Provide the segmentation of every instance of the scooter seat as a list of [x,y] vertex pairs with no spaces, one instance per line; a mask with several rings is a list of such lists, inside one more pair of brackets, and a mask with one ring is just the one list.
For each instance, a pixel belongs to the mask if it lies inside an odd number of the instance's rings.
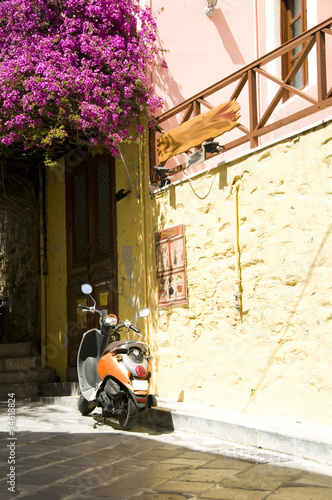
[[148,347],[147,344],[141,342],[131,341],[115,341],[107,345],[102,354],[102,356],[109,352],[123,354],[127,353],[129,349],[133,348],[137,348],[146,352],[148,351]]

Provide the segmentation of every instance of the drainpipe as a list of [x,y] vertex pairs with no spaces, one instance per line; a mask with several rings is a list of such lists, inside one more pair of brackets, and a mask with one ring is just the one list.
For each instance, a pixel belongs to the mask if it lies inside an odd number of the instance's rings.
[[239,218],[238,201],[239,185],[237,181],[235,181],[235,185],[233,186],[234,192],[234,203],[235,225],[235,268],[236,272],[235,291],[234,295],[235,299],[235,306],[237,310],[240,314],[242,320],[242,281],[241,276],[240,257],[239,234]]
[[[154,321],[152,315],[155,312],[151,310],[149,297],[150,298],[149,283],[148,268],[148,264],[152,265],[148,260],[149,252],[147,238],[147,220],[149,216],[149,208],[146,204],[150,199],[145,192],[145,188],[148,184],[149,174],[149,152],[148,148],[149,146],[148,133],[145,133],[144,141],[143,137],[139,144],[139,164],[140,202],[142,226],[143,278],[144,282],[144,291],[143,295],[144,299],[144,307],[150,308],[150,314],[145,324],[147,340],[146,340],[154,353],[153,359],[157,353],[155,346],[155,339],[151,338],[152,326]],[[157,381],[154,375],[152,381],[151,394],[156,394],[157,390]],[[153,372],[155,373],[157,367],[155,359],[153,362]],[[145,171],[147,167],[148,173]],[[146,131],[148,128],[146,125]]]
[[47,363],[47,349],[46,326],[46,264],[47,266],[46,257],[46,226],[45,215],[46,211],[45,204],[45,172],[42,166],[40,169],[40,190],[39,194],[40,206],[40,294],[41,316],[41,367],[46,369]]

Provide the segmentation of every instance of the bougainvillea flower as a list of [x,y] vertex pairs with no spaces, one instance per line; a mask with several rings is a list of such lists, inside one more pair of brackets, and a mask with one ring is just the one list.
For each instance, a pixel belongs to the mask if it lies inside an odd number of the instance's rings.
[[[149,9],[140,7],[139,0],[4,0],[0,2],[0,142],[7,147],[19,140],[26,148],[37,147],[51,148],[54,143],[70,141],[84,141],[107,150],[112,154],[118,154],[117,144],[130,136],[129,128],[133,120],[143,112],[151,116],[161,104],[160,99],[154,96],[148,72],[155,59],[155,21]],[[143,128],[139,125],[136,129],[140,134]]]

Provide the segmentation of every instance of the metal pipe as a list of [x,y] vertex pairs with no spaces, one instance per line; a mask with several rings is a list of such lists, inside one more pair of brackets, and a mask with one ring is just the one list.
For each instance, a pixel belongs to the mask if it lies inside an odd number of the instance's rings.
[[[148,291],[148,271],[147,252],[146,219],[147,221],[146,212],[145,189],[145,180],[144,176],[146,175],[145,169],[145,165],[148,165],[148,159],[145,158],[145,154],[146,150],[144,144],[144,142],[148,144],[148,141],[143,141],[143,138],[139,143],[139,194],[141,194],[140,198],[139,198],[141,214],[142,232],[142,240],[143,280],[144,280],[143,287],[144,307],[149,307],[148,300],[149,302]],[[149,321],[147,321],[147,336],[149,340]]]
[[127,166],[121,150],[120,145],[118,147],[120,153],[120,157],[124,166],[132,191],[137,199],[141,198],[140,197],[140,193],[136,191],[136,190],[131,179]]
[[233,186],[234,190],[234,202],[235,224],[235,266],[236,272],[235,291],[234,295],[235,299],[235,306],[242,317],[242,283],[240,261],[240,257],[239,234],[239,218],[238,201],[239,185],[236,180],[236,184]]

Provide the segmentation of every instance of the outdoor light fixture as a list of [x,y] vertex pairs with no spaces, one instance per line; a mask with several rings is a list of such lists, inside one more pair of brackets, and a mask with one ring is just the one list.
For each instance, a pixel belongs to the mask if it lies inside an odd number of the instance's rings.
[[161,188],[168,185],[171,182],[170,179],[168,179],[166,175],[167,173],[172,174],[173,170],[165,168],[167,167],[158,166],[154,166],[155,171],[156,169],[157,174],[160,178],[160,186]]
[[202,144],[205,150],[205,153],[214,154],[218,154],[222,152],[225,148],[216,141],[207,141]]
[[205,8],[205,13],[210,17],[214,16],[215,12],[215,7],[217,3],[218,0],[207,0],[208,5]]
[[123,189],[121,189],[116,193],[115,198],[116,202],[118,202],[126,197],[131,191],[132,190],[126,190],[126,191]]

